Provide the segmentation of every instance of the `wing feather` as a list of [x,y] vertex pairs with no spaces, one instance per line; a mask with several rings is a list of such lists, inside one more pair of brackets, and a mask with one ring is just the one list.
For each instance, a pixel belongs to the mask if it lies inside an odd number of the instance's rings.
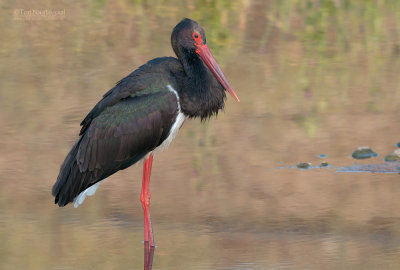
[[72,202],[77,195],[87,188],[117,171],[128,167],[144,157],[147,153],[159,145],[168,137],[171,127],[177,116],[178,111],[176,96],[166,88],[162,89],[160,85],[167,85],[176,80],[169,70],[181,70],[182,66],[178,60],[174,58],[166,57],[154,59],[145,64],[117,83],[117,85],[107,92],[88,114],[81,123],[80,137],[72,148],[61,166],[58,178],[52,189],[52,193],[55,197],[55,202],[62,206]]
[[136,70],[118,82],[114,87],[104,94],[102,99],[95,106],[84,119],[81,123],[82,129],[81,127],[80,135],[82,135],[88,128],[91,124],[92,120],[102,113],[106,108],[114,105],[124,99],[134,96],[146,95],[152,93],[154,90],[152,86],[155,80],[162,80],[165,76],[166,69],[163,69],[164,66],[159,63],[163,63],[167,66],[171,65],[175,68],[181,68],[181,64],[176,58],[169,57],[160,58],[154,59],[141,66]]
[[[150,94],[137,96],[125,99],[106,109],[93,119],[80,139],[74,146],[64,163],[56,184],[53,189],[53,194],[56,198],[56,202],[61,206],[73,201],[79,193],[117,171],[124,169],[135,163],[162,143],[168,136],[171,128],[178,114],[178,102],[174,93],[165,90],[161,90]],[[69,170],[65,174],[67,166]]]

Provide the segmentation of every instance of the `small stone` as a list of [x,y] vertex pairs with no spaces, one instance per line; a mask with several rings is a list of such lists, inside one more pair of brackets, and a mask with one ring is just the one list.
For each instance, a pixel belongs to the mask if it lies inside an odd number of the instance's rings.
[[301,163],[300,163],[296,165],[298,168],[305,169],[309,168],[311,165],[311,163],[307,163],[303,162]]
[[373,151],[372,150],[370,147],[366,146],[362,146],[360,147],[359,147],[353,152],[352,157],[356,159],[365,159],[377,156],[379,155]]
[[383,159],[388,162],[395,161],[399,161],[400,159],[400,149],[395,150],[393,153],[392,153],[388,155]]
[[400,148],[400,142],[398,142],[395,146]]
[[329,165],[328,162],[323,162],[319,165],[322,167],[327,167]]

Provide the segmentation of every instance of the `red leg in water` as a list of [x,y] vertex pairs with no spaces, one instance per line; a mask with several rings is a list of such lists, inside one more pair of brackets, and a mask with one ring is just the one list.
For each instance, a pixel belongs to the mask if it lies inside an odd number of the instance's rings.
[[151,194],[150,193],[149,187],[151,172],[153,158],[153,154],[151,152],[149,156],[146,160],[145,160],[143,168],[143,174],[142,187],[140,199],[143,207],[144,215],[144,240],[145,242],[149,242],[150,246],[154,246],[154,241],[151,222],[149,209],[150,201]]
[[154,253],[154,246],[149,246],[149,242],[145,242],[144,245],[144,270],[152,270],[152,266]]

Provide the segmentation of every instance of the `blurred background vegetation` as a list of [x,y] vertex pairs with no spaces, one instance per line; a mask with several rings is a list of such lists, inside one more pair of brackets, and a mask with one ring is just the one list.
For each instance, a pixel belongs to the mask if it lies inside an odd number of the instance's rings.
[[[210,122],[186,121],[177,139],[168,151],[156,156],[152,181],[152,211],[154,227],[161,247],[156,253],[156,264],[163,269],[176,269],[176,264],[197,270],[194,264],[214,269],[221,265],[236,266],[244,261],[257,262],[255,269],[276,266],[286,260],[299,267],[334,269],[339,265],[362,269],[385,265],[394,270],[400,266],[399,243],[387,240],[400,237],[400,207],[398,175],[338,174],[329,170],[308,172],[293,170],[277,170],[279,166],[293,165],[303,161],[320,162],[318,154],[327,154],[329,163],[339,166],[352,163],[350,155],[356,147],[366,144],[383,155],[392,151],[399,138],[400,76],[400,0],[310,0],[166,1],[106,0],[4,1],[0,5],[0,269],[51,269],[60,265],[71,265],[75,269],[109,269],[141,264],[142,256],[129,256],[141,252],[142,216],[139,200],[141,168],[137,166],[117,174],[79,209],[59,209],[53,205],[50,190],[64,157],[77,137],[80,122],[105,92],[124,76],[152,58],[174,55],[169,42],[172,29],[184,16],[197,20],[206,31],[207,43],[241,100],[239,105],[229,98],[224,112]],[[53,18],[19,15],[18,10],[65,10],[65,15]],[[91,256],[94,247],[102,247],[101,256]],[[200,255],[186,246],[189,242],[197,250],[204,250]],[[385,241],[375,241],[375,236],[387,237]],[[287,231],[299,234],[287,237]],[[377,158],[369,162],[382,162]]]

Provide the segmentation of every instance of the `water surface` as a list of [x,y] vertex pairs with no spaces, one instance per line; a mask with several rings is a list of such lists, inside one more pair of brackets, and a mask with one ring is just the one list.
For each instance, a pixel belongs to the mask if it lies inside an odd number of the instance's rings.
[[[80,122],[105,92],[124,76],[153,57],[174,55],[169,43],[171,30],[182,17],[190,17],[200,22],[206,31],[208,45],[240,98],[240,104],[228,97],[225,111],[210,121],[187,120],[171,147],[155,156],[151,185],[151,210],[156,242],[153,269],[400,269],[400,176],[396,174],[338,172],[334,169],[277,169],[305,162],[316,164],[326,161],[336,168],[358,164],[381,164],[385,155],[392,153],[399,139],[400,77],[400,1],[261,1],[172,1],[160,3],[156,1],[36,1],[24,1],[2,2],[0,12],[0,177],[0,269],[143,269],[143,220],[140,202],[141,166],[137,165],[110,177],[80,208],[54,206],[50,192],[61,163],[77,137]],[[350,155],[358,146],[368,145],[381,156],[356,162]],[[19,9],[64,10],[54,18],[44,17],[31,18]]]

